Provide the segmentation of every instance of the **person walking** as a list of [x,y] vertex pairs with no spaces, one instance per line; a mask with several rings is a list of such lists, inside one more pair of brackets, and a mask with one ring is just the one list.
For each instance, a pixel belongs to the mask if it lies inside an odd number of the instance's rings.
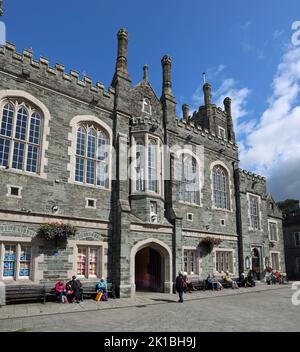
[[183,273],[182,271],[179,271],[178,276],[176,278],[176,291],[178,292],[179,298],[179,303],[183,303],[184,284]]

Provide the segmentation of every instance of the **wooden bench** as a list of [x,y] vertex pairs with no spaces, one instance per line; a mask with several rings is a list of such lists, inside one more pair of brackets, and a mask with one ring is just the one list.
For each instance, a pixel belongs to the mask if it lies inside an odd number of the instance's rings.
[[196,290],[205,290],[210,288],[208,283],[207,283],[205,279],[202,279],[198,277],[191,277],[189,278],[193,286]]
[[45,289],[43,285],[6,285],[5,287],[5,291],[6,297],[5,295],[6,302],[7,304],[12,303],[20,302],[41,301],[43,304],[45,301]]
[[[96,298],[95,297],[97,293],[97,283],[95,282],[91,282],[89,283],[82,283],[82,286],[80,290],[80,300],[83,301],[84,297],[92,298]],[[54,286],[47,286],[49,287],[45,287],[45,303],[48,299],[53,300],[57,300],[57,297]],[[115,299],[116,297],[114,285],[112,283],[108,283],[107,286],[107,291],[108,295],[113,297]]]
[[[223,288],[232,288],[232,283],[224,280],[224,277],[219,277],[221,278],[217,278],[220,283],[222,284]],[[232,280],[237,282],[238,284],[238,278],[234,278],[233,276]]]
[[[85,283],[82,285],[81,292],[81,299],[83,300],[84,297],[91,297],[95,298],[95,297],[97,293],[97,283]],[[111,283],[107,283],[107,292],[108,296],[112,296],[115,300],[116,297],[115,288],[113,284]]]

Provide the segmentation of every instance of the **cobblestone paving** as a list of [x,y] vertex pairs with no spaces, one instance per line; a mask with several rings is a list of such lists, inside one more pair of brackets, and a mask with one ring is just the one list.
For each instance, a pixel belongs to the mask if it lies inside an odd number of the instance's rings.
[[[7,306],[0,309],[0,331],[106,331],[110,332],[119,331],[249,331],[300,331],[300,306],[294,306],[291,301],[293,292],[290,285],[285,286],[268,287],[264,285],[259,288],[253,289],[225,290],[221,292],[195,292],[185,295],[185,304],[178,304],[176,295],[152,294],[140,294],[134,299],[109,300],[109,302],[96,302],[89,300],[77,305],[62,305],[54,303],[43,305],[34,304]],[[183,324],[178,322],[178,317],[186,316]],[[32,312],[37,313],[30,316]]]

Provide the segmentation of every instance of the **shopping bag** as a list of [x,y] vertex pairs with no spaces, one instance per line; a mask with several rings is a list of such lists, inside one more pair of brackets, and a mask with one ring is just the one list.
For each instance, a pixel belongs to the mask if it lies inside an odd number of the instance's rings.
[[102,295],[101,300],[102,301],[107,301],[108,300],[107,297],[107,293],[106,292]]
[[103,295],[103,293],[102,292],[98,292],[95,299],[98,303],[100,301]]

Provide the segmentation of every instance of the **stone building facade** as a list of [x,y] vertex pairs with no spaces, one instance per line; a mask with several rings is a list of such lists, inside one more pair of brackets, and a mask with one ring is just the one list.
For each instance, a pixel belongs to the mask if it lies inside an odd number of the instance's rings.
[[286,268],[287,274],[289,279],[300,280],[300,200],[288,212],[285,216],[283,222],[283,232],[285,251]]
[[[118,42],[116,68],[110,87],[107,91],[101,83],[92,84],[92,80],[85,76],[81,80],[77,71],[66,72],[60,63],[51,68],[46,58],[35,59],[30,49],[19,53],[11,42],[0,48],[0,254],[0,280],[10,284],[37,283],[41,284],[64,280],[76,274],[84,281],[94,281],[103,275],[115,284],[121,297],[133,295],[138,290],[171,292],[176,273],[180,270],[205,278],[208,273],[221,274],[228,269],[234,276],[253,267],[258,278],[262,278],[266,264],[285,271],[281,214],[271,196],[266,193],[266,178],[239,169],[238,150],[233,127],[230,98],[224,99],[224,108],[217,107],[211,100],[211,86],[207,83],[203,86],[204,104],[190,116],[189,107],[183,104],[183,118],[176,116],[176,100],[172,93],[171,58],[167,56],[162,57],[162,95],[158,97],[149,83],[147,66],[145,64],[143,80],[133,87],[127,65],[128,32],[123,29],[118,32]],[[56,248],[54,243],[37,236],[40,225],[52,222],[68,223],[76,227],[76,235],[69,239],[66,247]],[[218,241],[209,254],[205,249],[205,241]]]

